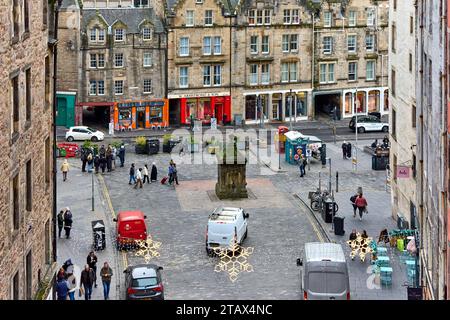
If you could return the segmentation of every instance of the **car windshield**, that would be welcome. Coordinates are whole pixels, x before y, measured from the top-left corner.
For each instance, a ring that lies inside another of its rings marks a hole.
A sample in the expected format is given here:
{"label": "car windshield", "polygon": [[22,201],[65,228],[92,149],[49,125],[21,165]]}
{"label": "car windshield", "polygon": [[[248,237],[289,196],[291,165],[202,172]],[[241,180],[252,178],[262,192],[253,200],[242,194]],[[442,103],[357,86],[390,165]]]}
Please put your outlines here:
{"label": "car windshield", "polygon": [[86,129],[92,132],[96,132],[98,130],[88,127]]}
{"label": "car windshield", "polygon": [[147,278],[143,278],[133,279],[132,283],[132,287],[139,287],[143,288],[157,285],[157,278],[155,277],[151,277]]}

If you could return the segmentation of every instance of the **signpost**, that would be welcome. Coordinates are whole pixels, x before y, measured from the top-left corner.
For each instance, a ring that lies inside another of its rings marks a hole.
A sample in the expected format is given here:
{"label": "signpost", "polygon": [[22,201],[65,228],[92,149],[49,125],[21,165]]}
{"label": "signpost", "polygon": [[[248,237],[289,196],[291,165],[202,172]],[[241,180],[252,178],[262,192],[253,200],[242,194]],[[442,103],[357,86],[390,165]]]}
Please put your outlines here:
{"label": "signpost", "polygon": [[211,118],[211,130],[217,130],[217,118]]}

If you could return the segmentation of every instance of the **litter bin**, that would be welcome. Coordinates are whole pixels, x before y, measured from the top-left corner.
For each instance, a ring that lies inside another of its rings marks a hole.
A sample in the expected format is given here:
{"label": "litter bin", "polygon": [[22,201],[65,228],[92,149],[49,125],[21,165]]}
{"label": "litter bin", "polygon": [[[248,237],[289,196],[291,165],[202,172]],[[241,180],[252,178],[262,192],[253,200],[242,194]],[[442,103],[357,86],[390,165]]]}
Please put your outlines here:
{"label": "litter bin", "polygon": [[160,146],[160,142],[159,139],[147,139],[146,142],[147,149],[147,153],[150,155],[153,154],[157,154],[159,151]]}
{"label": "litter bin", "polygon": [[104,220],[97,220],[95,221],[91,221],[92,228],[93,234],[93,247],[94,251],[103,250],[105,249],[106,245],[106,240],[105,225],[103,221]]}
{"label": "litter bin", "polygon": [[322,209],[322,219],[323,219],[325,223],[332,223],[333,207],[334,205],[334,214],[336,214],[338,210],[338,206],[336,202],[333,202],[331,198],[326,198],[325,200],[324,198]]}
{"label": "litter bin", "polygon": [[333,220],[334,226],[334,231],[335,235],[339,235],[342,236],[345,234],[344,225],[344,221],[345,217],[335,216]]}
{"label": "litter bin", "polygon": [[67,153],[65,148],[58,148],[59,152],[59,155],[57,156],[62,157],[66,157]]}
{"label": "litter bin", "polygon": [[380,157],[376,156],[372,156],[372,170],[386,170],[386,168],[389,162],[389,157],[383,157],[385,156]]}

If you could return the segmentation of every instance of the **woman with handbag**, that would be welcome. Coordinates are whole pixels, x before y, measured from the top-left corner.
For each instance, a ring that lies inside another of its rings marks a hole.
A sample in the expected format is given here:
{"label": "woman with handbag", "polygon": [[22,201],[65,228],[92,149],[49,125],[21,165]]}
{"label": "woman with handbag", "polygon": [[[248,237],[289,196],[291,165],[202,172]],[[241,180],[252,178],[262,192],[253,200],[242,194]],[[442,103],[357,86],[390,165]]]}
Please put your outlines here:
{"label": "woman with handbag", "polygon": [[360,193],[356,199],[355,201],[355,205],[357,206],[359,212],[360,220],[361,221],[362,221],[362,217],[364,212],[368,213],[367,208],[367,200],[364,198],[362,193]]}

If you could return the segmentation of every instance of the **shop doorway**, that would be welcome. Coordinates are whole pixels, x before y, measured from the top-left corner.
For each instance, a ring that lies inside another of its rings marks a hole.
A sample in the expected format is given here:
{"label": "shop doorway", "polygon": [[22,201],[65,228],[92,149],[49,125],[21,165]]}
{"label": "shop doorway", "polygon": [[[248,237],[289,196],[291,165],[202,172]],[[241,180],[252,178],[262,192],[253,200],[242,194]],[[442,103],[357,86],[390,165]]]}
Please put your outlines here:
{"label": "shop doorway", "polygon": [[215,106],[214,114],[217,120],[217,123],[222,124],[223,124],[223,104],[221,103],[216,103]]}
{"label": "shop doorway", "polygon": [[144,129],[145,127],[145,107],[141,108],[142,107],[138,108],[137,109],[137,120],[136,127],[139,129]]}
{"label": "shop doorway", "polygon": [[83,106],[83,117],[82,121],[83,125],[91,127],[96,129],[101,130],[109,129],[109,125],[111,118],[110,106]]}
{"label": "shop doorway", "polygon": [[170,99],[169,102],[169,122],[171,126],[175,125],[179,126],[180,124],[180,100],[178,99]]}
{"label": "shop doorway", "polygon": [[341,102],[341,93],[336,93],[334,94],[324,94],[316,95],[314,99],[314,103],[315,119],[320,120],[328,121],[333,119],[334,113],[334,108],[336,108],[336,120],[341,120],[341,109],[342,111]]}

